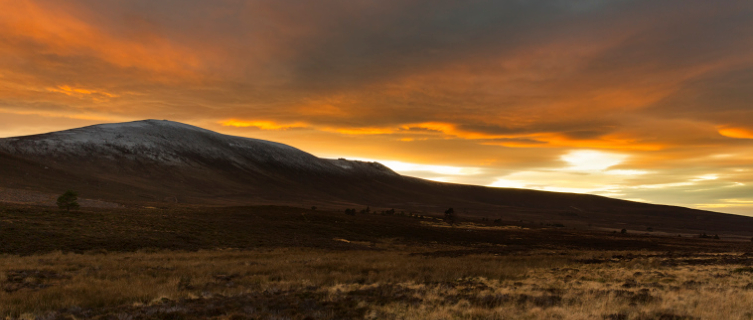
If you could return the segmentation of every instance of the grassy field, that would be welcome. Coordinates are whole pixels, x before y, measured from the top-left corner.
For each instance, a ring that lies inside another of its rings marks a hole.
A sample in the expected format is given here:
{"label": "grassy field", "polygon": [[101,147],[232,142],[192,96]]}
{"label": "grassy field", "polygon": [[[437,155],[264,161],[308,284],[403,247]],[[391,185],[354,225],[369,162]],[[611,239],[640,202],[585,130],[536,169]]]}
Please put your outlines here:
{"label": "grassy field", "polygon": [[227,250],[188,252],[143,252],[96,254],[63,254],[59,252],[25,257],[5,256],[0,259],[0,269],[3,273],[0,309],[4,316],[49,319],[203,319],[609,319],[750,319],[753,315],[753,268],[719,262],[739,256],[717,254],[682,258],[658,257],[652,252],[627,253],[633,257],[625,259],[626,253],[560,252],[534,252],[518,256],[471,255],[460,257],[437,257],[407,250],[336,251],[311,249],[272,249],[247,251]]}
{"label": "grassy field", "polygon": [[42,207],[5,205],[0,212],[0,316],[12,319],[469,319],[753,319],[753,246],[748,242],[619,233],[517,224],[492,225],[467,221],[452,227],[430,218],[366,215],[347,216],[343,213],[285,207],[205,208],[145,208],[99,209],[67,213]]}

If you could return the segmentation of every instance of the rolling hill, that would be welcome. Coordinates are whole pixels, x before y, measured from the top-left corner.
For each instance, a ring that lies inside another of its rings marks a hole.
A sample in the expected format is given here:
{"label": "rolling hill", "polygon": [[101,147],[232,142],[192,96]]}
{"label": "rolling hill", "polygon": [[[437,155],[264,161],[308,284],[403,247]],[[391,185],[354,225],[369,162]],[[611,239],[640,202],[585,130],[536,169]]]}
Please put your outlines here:
{"label": "rolling hill", "polygon": [[279,204],[309,207],[313,205],[337,209],[352,207],[394,208],[400,211],[439,214],[448,207],[454,207],[464,217],[544,222],[563,221],[570,225],[591,225],[619,228],[623,225],[638,228],[646,226],[671,228],[679,230],[720,230],[748,235],[753,233],[753,218],[685,208],[633,202],[592,195],[549,192],[522,189],[496,188],[435,182],[401,175],[378,163],[358,161],[323,159],[289,146],[273,142],[225,135],[188,125],[169,121],[147,120],[135,122],[99,125],[46,134],[0,139],[0,188],[58,194],[69,189],[78,191],[83,197],[129,205],[203,205],[220,206],[266,204]]}

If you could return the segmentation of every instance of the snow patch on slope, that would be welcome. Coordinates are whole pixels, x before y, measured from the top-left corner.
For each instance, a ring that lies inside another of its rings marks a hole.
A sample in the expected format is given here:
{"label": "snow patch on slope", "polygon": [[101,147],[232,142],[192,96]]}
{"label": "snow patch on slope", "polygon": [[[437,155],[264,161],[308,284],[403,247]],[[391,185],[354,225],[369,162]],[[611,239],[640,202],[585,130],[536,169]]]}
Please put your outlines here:
{"label": "snow patch on slope", "polygon": [[130,160],[142,162],[146,161],[165,165],[202,167],[212,163],[228,163],[242,169],[259,170],[263,166],[275,166],[315,172],[324,172],[341,174],[356,169],[363,173],[398,175],[380,164],[339,160],[335,161],[319,158],[295,148],[283,144],[262,140],[224,135],[198,127],[170,121],[146,120],[133,122],[98,125],[52,133],[31,136],[0,139],[0,150],[18,156],[59,160],[92,159],[108,159],[114,161]]}

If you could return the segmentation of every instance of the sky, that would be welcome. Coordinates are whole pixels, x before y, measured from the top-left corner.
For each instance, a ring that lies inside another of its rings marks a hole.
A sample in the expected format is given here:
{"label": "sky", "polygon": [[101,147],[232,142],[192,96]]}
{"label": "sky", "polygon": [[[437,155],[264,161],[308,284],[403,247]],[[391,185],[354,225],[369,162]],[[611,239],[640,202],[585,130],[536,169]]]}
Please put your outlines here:
{"label": "sky", "polygon": [[462,0],[318,0],[211,0],[0,0],[0,137],[27,135],[97,124],[148,119],[170,119],[228,134],[282,142],[321,157],[376,160],[404,174],[448,182],[595,194],[631,200],[753,215],[753,2],[746,0],[569,0]]}

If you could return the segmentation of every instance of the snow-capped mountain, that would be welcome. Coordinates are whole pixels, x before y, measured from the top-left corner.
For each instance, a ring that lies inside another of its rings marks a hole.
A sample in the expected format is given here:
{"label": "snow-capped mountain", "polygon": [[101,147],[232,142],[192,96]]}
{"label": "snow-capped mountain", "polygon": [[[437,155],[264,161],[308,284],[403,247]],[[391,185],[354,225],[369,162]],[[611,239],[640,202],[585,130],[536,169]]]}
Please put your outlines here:
{"label": "snow-capped mountain", "polygon": [[47,134],[12,138],[0,139],[0,150],[17,156],[33,158],[57,164],[74,162],[79,164],[95,162],[102,164],[102,160],[137,162],[143,164],[180,167],[189,167],[200,169],[215,165],[232,166],[240,170],[261,172],[268,166],[282,167],[292,170],[332,174],[398,175],[381,164],[367,162],[321,159],[300,150],[280,143],[225,135],[185,124],[170,121],[146,120],[126,123],[98,125]]}

